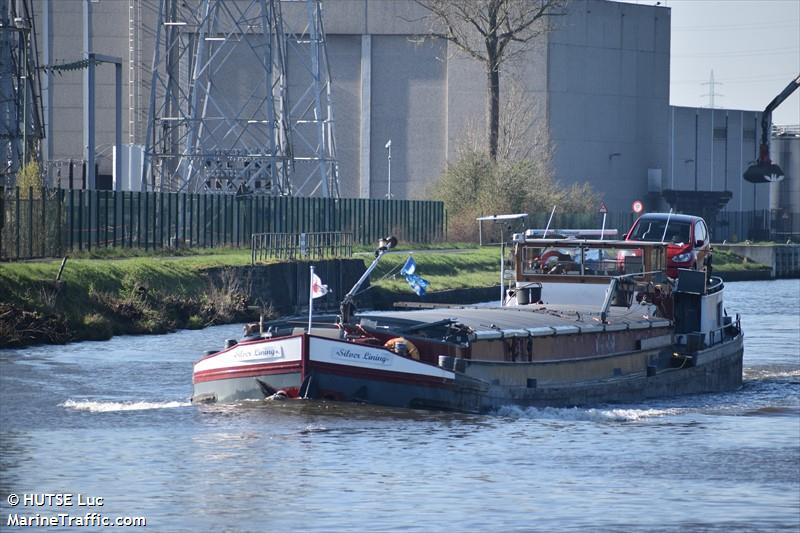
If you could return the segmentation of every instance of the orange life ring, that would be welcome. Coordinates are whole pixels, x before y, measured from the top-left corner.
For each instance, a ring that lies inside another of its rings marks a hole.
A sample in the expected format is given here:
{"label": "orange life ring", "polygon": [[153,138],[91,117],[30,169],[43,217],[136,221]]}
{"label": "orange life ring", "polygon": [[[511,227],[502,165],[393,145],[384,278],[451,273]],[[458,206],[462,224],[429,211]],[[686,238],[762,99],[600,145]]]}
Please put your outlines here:
{"label": "orange life ring", "polygon": [[412,359],[419,360],[420,358],[420,354],[418,348],[410,341],[402,337],[398,337],[388,340],[384,345],[384,347],[390,350],[395,351],[395,347],[397,343],[402,342],[406,344],[407,349],[407,353]]}

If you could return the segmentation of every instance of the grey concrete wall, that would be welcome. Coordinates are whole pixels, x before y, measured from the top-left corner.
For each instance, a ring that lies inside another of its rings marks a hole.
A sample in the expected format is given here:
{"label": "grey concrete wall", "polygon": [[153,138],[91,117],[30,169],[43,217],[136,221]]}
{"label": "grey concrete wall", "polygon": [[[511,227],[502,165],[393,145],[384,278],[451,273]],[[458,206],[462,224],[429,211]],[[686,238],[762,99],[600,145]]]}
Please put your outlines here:
{"label": "grey concrete wall", "polygon": [[566,183],[588,181],[598,190],[605,193],[605,201],[610,209],[628,209],[634,199],[643,199],[647,191],[647,168],[664,168],[668,147],[665,125],[668,117],[669,85],[669,10],[663,8],[589,0],[571,1],[567,17],[557,22],[557,29],[549,37],[548,80],[548,114],[550,135],[555,147],[554,164],[556,177]]}
{"label": "grey concrete wall", "polygon": [[377,35],[372,38],[371,160],[370,169],[372,197],[385,197],[388,187],[388,162],[385,143],[392,139],[392,197],[418,199],[427,197],[428,186],[440,175],[445,163],[446,131],[446,43],[437,39],[426,39],[416,42],[403,35]]}
{"label": "grey concrete wall", "polygon": [[757,139],[760,134],[760,113],[752,111],[678,107],[672,107],[670,113],[670,156],[668,166],[669,170],[664,176],[664,188],[679,190],[722,191],[727,190],[734,194],[725,210],[736,211],[767,208],[769,200],[769,185],[754,185],[744,181],[742,175],[747,166],[757,157],[758,144]]}
{"label": "grey concrete wall", "polygon": [[332,91],[335,98],[334,114],[336,137],[336,151],[339,163],[340,179],[340,194],[344,197],[358,197],[360,180],[359,159],[362,148],[359,133],[361,117],[361,35],[329,35],[328,40],[328,55],[331,70],[334,74]]}
{"label": "grey concrete wall", "polygon": [[[537,120],[530,139],[540,132],[554,144],[553,169],[557,179],[566,184],[587,180],[603,194],[610,209],[628,209],[632,200],[646,197],[648,169],[661,169],[665,188],[694,188],[694,161],[698,161],[698,189],[729,189],[736,195],[728,208],[752,209],[752,191],[741,185],[741,169],[754,155],[753,125],[757,113],[715,110],[713,129],[708,111],[669,107],[670,12],[668,8],[593,0],[571,0],[565,16],[554,19],[554,32],[536,42],[526,54],[502,67],[503,95],[515,83]],[[342,196],[384,197],[387,191],[386,140],[392,139],[392,193],[398,198],[424,198],[447,164],[469,140],[485,140],[486,76],[482,66],[449,43],[430,37],[432,25],[424,10],[412,0],[327,0],[323,5],[333,83],[334,114]],[[93,2],[94,52],[123,57],[124,140],[144,144],[158,0],[135,0],[131,12],[128,0]],[[52,119],[49,125],[53,159],[82,158],[81,72],[52,76]],[[57,63],[80,59],[82,52],[81,0],[35,0],[39,21],[43,6],[51,6],[50,61]],[[97,138],[101,173],[110,172],[110,146],[113,141],[113,68],[98,68]],[[305,3],[283,2],[286,27],[295,32],[305,26]],[[139,62],[129,71],[128,18],[133,15]],[[233,73],[247,71],[247,60],[232,58],[228,71]],[[301,86],[295,62],[290,57],[290,85]],[[756,207],[768,205],[768,190],[756,190]],[[698,155],[694,155],[694,113],[699,116]],[[727,136],[711,141],[713,132],[723,127],[727,116]]]}

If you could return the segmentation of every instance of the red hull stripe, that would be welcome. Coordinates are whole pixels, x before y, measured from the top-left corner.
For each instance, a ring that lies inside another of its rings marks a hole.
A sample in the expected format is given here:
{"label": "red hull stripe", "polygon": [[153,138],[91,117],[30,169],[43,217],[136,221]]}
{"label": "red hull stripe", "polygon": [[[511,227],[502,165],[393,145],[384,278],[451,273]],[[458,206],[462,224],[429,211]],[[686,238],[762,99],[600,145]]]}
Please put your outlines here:
{"label": "red hull stripe", "polygon": [[310,361],[309,364],[311,371],[319,370],[320,372],[355,378],[369,379],[375,381],[381,381],[439,388],[448,388],[452,386],[455,381],[438,377],[416,374],[412,374],[369,369],[360,367],[345,365],[340,365],[316,361]]}
{"label": "red hull stripe", "polygon": [[301,361],[294,361],[290,363],[270,363],[266,364],[250,365],[243,367],[233,367],[214,369],[193,373],[193,383],[198,383],[226,379],[250,377],[264,375],[298,373],[301,371]]}

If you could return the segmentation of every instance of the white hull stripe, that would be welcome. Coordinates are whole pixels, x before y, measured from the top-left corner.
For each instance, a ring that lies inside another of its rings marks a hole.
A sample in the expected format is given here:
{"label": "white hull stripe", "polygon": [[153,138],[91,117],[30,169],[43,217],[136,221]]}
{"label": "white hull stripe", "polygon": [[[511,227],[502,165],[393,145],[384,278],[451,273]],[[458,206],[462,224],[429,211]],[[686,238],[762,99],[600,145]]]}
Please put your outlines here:
{"label": "white hull stripe", "polygon": [[272,340],[268,339],[263,341],[237,345],[216,355],[198,361],[194,366],[194,373],[215,369],[243,367],[253,365],[262,365],[266,363],[282,363],[302,360],[302,337],[298,336],[279,340]]}
{"label": "white hull stripe", "polygon": [[380,347],[360,345],[346,342],[340,342],[311,337],[310,342],[310,360],[318,362],[377,370],[427,376],[454,380],[454,373],[429,364],[424,363],[400,356],[389,350]]}

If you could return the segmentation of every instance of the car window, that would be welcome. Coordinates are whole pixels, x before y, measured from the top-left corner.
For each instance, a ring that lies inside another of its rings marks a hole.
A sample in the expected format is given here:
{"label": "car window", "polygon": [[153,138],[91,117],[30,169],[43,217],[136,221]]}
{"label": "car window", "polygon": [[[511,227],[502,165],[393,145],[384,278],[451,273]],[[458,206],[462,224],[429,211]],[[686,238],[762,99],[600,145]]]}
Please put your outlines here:
{"label": "car window", "polygon": [[689,242],[690,230],[690,224],[671,220],[668,225],[666,235],[664,231],[667,221],[665,220],[654,220],[640,219],[630,236],[630,240],[637,240],[655,242],[661,242],[663,236],[665,242],[681,243],[685,243]]}
{"label": "car window", "polygon": [[708,236],[707,231],[705,225],[702,221],[698,221],[696,225],[695,232],[695,240],[699,241],[701,239],[704,243],[708,241]]}

